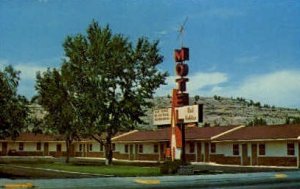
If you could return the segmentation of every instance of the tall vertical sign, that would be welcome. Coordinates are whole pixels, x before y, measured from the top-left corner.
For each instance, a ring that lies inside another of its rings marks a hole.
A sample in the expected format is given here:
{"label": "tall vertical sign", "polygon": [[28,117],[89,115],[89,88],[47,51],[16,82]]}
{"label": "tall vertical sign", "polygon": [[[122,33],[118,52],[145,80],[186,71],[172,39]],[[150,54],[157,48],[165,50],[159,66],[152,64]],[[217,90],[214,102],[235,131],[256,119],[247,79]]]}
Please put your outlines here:
{"label": "tall vertical sign", "polygon": [[176,108],[184,106],[189,105],[189,96],[187,92],[186,94],[186,83],[190,80],[186,77],[188,74],[189,70],[188,65],[184,62],[189,60],[189,48],[182,47],[181,49],[175,49],[174,53],[175,65],[176,63],[175,68],[176,74],[178,77],[176,80],[177,85],[177,89],[173,89],[172,96],[172,101],[171,124],[171,156],[172,160],[176,159],[180,159],[180,156],[182,152],[181,149],[182,147],[184,150],[184,144],[181,142],[185,142],[184,141],[182,137],[182,132],[184,132],[184,127],[181,128],[181,131],[178,127],[178,123],[181,123],[182,127],[183,125],[183,121],[178,119],[178,112]]}

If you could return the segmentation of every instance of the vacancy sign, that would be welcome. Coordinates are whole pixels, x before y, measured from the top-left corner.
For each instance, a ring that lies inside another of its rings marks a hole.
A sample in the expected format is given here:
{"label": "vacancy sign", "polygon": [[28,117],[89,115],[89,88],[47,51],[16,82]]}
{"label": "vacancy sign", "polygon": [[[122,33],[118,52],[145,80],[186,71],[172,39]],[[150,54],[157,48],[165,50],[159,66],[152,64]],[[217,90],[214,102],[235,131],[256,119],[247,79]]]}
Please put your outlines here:
{"label": "vacancy sign", "polygon": [[153,124],[156,125],[170,125],[171,123],[171,108],[164,108],[166,109],[162,109],[154,110],[153,115]]}
{"label": "vacancy sign", "polygon": [[[175,109],[178,110],[178,119],[183,119],[184,121],[184,123],[194,123],[201,122],[202,120],[202,105],[191,105],[189,106],[179,107]],[[164,109],[154,110],[153,115],[153,124],[156,125],[170,125],[171,123],[171,108],[166,108]]]}

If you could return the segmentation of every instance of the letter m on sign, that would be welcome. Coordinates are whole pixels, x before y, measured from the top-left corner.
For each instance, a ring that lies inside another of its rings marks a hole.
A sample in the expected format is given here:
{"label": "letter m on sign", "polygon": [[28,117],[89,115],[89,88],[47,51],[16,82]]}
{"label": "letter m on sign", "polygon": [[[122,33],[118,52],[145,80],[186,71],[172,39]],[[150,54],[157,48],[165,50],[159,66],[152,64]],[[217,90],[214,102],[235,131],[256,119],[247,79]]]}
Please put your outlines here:
{"label": "letter m on sign", "polygon": [[182,62],[188,60],[189,60],[189,48],[184,48],[184,47],[180,49],[175,49],[174,54],[175,63],[176,62]]}

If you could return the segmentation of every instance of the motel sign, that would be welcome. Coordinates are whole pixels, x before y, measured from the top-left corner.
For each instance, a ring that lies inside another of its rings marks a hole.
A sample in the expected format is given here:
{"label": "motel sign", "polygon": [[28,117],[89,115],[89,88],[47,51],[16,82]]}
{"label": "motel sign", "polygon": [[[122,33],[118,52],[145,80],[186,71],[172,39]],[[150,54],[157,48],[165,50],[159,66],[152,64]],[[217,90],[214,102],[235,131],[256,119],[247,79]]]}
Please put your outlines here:
{"label": "motel sign", "polygon": [[[198,105],[194,105],[179,107],[177,107],[174,109],[178,111],[178,119],[183,120],[184,123],[198,123],[203,121],[202,118],[202,113],[203,115],[202,109],[203,109],[201,104],[196,104]],[[156,125],[171,125],[171,116],[172,108],[163,108],[165,109],[161,109],[155,110],[153,112],[153,124]]]}

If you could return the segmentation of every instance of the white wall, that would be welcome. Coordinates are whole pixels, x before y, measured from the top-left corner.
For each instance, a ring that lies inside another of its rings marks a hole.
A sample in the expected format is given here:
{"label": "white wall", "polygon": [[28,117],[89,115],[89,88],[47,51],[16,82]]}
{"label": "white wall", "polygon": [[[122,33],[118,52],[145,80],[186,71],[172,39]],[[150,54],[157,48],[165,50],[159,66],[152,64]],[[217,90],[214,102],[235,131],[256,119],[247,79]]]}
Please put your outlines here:
{"label": "white wall", "polygon": [[[89,152],[101,152],[100,149],[100,143],[98,142],[93,142],[89,144],[92,144],[92,151]],[[104,148],[103,146],[103,150],[104,152]]]}
{"label": "white wall", "polygon": [[233,156],[233,144],[231,143],[216,143],[216,154],[224,154],[224,156]]}
{"label": "white wall", "polygon": [[152,143],[144,143],[143,146],[143,154],[154,154],[154,144]]}
{"label": "white wall", "polygon": [[[265,143],[265,148],[266,152],[264,156],[263,154],[262,157],[284,157],[288,156],[287,153],[287,141],[275,141],[273,142],[263,142],[264,145]],[[226,156],[233,156],[233,144],[237,144],[235,143],[216,143],[216,154],[223,154]],[[248,155],[250,158],[252,155],[251,142],[247,143]],[[295,155],[293,156],[297,156],[298,152],[298,143],[296,142],[294,143],[295,147]],[[239,144],[239,151],[240,157],[242,154],[242,144]],[[259,146],[258,144],[260,144],[258,141],[257,145],[257,155],[260,156],[259,153]]]}
{"label": "white wall", "polygon": [[57,144],[61,144],[61,147],[62,151],[66,151],[66,146],[64,142],[50,142],[49,145],[49,151],[55,151],[56,153],[56,146]]}
{"label": "white wall", "polygon": [[18,143],[14,142],[10,143],[12,142],[8,142],[8,152],[10,150],[14,150],[18,151],[19,150],[19,146]]}
{"label": "white wall", "polygon": [[[127,143],[128,147],[128,153],[130,153],[130,145],[133,145],[133,153],[135,153],[136,145],[140,145],[142,144],[143,146],[143,153],[141,154],[155,154],[154,151],[154,144],[157,144],[155,143],[140,143],[138,144],[128,144]],[[124,143],[116,143],[116,152],[121,152],[119,153],[125,154],[125,145],[127,145]],[[158,152],[156,154],[160,153],[159,152],[159,145],[157,142],[158,148]],[[137,149],[138,151],[138,148]]]}
{"label": "white wall", "polygon": [[[293,157],[293,156],[287,155],[287,144],[290,143],[286,141],[283,141],[279,142],[267,142],[265,143],[266,155],[264,156],[275,156],[279,157],[288,156]],[[294,142],[295,150],[295,154],[294,156],[297,156],[298,152],[298,143]]]}
{"label": "white wall", "polygon": [[36,143],[30,142],[24,142],[24,150],[22,151],[37,151],[36,148]]}
{"label": "white wall", "polygon": [[[123,154],[125,153],[125,144],[121,143],[117,143],[115,144],[115,148],[116,150],[114,151],[119,152]],[[129,144],[128,147],[128,154],[129,152],[130,148],[129,150]]]}
{"label": "white wall", "polygon": [[[93,142],[85,143],[78,142],[74,143],[74,148],[75,152],[80,152],[80,145],[82,145],[82,153],[84,149],[86,153],[87,151],[92,152],[103,152],[101,151],[100,150],[100,143],[96,141]],[[90,150],[90,145],[92,145],[92,150]],[[104,148],[103,146],[103,150],[104,152]]]}

